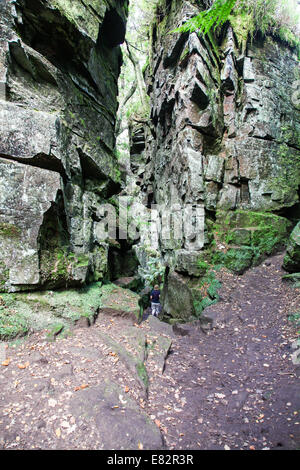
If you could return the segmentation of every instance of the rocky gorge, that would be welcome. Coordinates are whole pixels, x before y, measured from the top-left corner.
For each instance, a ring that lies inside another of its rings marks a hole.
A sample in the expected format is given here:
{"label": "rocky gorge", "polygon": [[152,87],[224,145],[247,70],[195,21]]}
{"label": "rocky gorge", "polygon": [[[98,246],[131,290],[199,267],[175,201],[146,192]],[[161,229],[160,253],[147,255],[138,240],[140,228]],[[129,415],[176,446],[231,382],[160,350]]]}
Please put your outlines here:
{"label": "rocky gorge", "polygon": [[[121,64],[120,44],[125,40],[127,2],[78,4],[65,2],[2,2],[1,29],[1,189],[1,289],[7,292],[78,285],[137,273],[137,265],[146,266],[153,254],[181,275],[201,277],[208,263],[222,262],[230,269],[241,273],[287,243],[289,235],[299,218],[299,183],[300,177],[299,148],[299,108],[293,97],[299,69],[295,51],[275,37],[256,38],[250,41],[246,29],[234,24],[224,27],[215,44],[192,33],[168,33],[195,12],[197,2],[161,2],[151,29],[150,58],[144,74],[150,101],[150,125],[132,129],[131,166],[135,189],[126,186],[126,178],[116,156],[114,128],[117,112],[117,82]],[[101,239],[98,228],[102,218],[101,205],[119,194],[127,194],[144,207],[151,210],[151,203],[164,207],[178,207],[178,215],[187,205],[203,207],[205,220],[204,242],[197,241],[194,233],[184,234],[181,240],[171,237],[164,239],[158,228],[157,239],[149,248],[143,240],[143,229],[137,241]],[[286,256],[298,257],[290,248]]]}
{"label": "rocky gorge", "polygon": [[[129,370],[138,391],[131,396],[127,420],[138,423],[135,435],[124,438],[117,448],[163,448],[164,428],[153,411],[156,427],[149,423],[144,411],[152,378],[164,373],[166,358],[181,336],[203,346],[206,335],[228,323],[238,327],[234,311],[240,309],[239,293],[234,291],[232,308],[228,291],[248,275],[252,303],[258,291],[258,307],[247,314],[259,314],[266,304],[253,273],[258,273],[266,290],[269,281],[276,297],[277,291],[272,279],[280,284],[280,295],[288,285],[294,310],[291,314],[284,298],[280,309],[298,319],[297,301],[300,275],[300,120],[299,89],[300,71],[296,48],[276,35],[251,34],[247,24],[232,17],[214,35],[202,36],[194,32],[173,31],[208,5],[205,1],[159,0],[149,31],[149,54],[142,74],[148,97],[148,118],[129,120],[129,159],[125,164],[120,157],[116,142],[120,87],[118,81],[123,59],[120,45],[124,43],[130,4],[127,0],[1,0],[0,5],[0,339],[7,342],[31,332],[35,348],[43,354],[42,330],[47,329],[46,346],[49,353],[57,337],[65,338],[59,348],[62,359],[64,346],[72,349],[72,333],[81,343],[89,325],[91,353],[86,352],[86,361],[104,361],[101,386],[97,383],[104,405],[86,410],[84,395],[71,405],[73,416],[86,413],[98,421],[97,445],[108,448],[128,426],[121,417],[115,432],[104,444],[98,434],[100,421],[110,428],[113,418],[105,414],[106,403],[117,403],[120,396],[115,388],[102,385],[115,357],[113,379],[128,391],[125,378]],[[162,323],[143,315],[141,295],[155,282],[160,282],[162,293]],[[188,228],[177,238],[175,229],[177,221],[185,221],[187,207],[193,211],[187,215]],[[41,388],[45,397],[59,383],[63,394],[62,377],[54,377],[54,383]],[[103,229],[112,219],[118,227],[103,238]],[[120,227],[122,217],[134,228],[125,235]],[[267,312],[279,322],[275,303],[270,302]],[[97,390],[75,390],[96,400]],[[298,366],[300,346],[298,341],[292,363]],[[76,388],[73,369],[66,374],[67,380]],[[265,276],[269,258],[275,256],[270,274]],[[273,336],[270,341],[276,350],[279,340],[271,327]],[[171,223],[169,233],[165,237],[164,224],[166,217]],[[230,319],[223,318],[224,295]],[[50,437],[37,445],[55,446]],[[10,372],[7,352],[1,364]],[[142,405],[142,418],[134,404],[135,400]],[[31,361],[25,346],[24,365]],[[73,365],[78,351],[73,350],[70,361]],[[59,426],[53,431],[59,439],[62,431]],[[119,200],[126,200],[125,211]],[[89,378],[81,374],[82,384]],[[5,384],[5,376],[0,376],[0,383]],[[95,338],[101,339],[101,349]]]}

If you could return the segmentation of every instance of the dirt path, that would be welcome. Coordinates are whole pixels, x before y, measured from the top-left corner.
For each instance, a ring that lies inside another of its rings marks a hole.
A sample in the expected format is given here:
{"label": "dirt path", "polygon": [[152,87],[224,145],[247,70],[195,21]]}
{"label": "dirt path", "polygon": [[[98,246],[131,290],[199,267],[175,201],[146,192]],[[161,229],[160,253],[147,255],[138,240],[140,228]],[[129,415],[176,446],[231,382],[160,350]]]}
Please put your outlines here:
{"label": "dirt path", "polygon": [[[165,374],[171,376],[170,387],[178,389],[178,397],[173,403],[173,410],[178,409],[178,413],[168,412],[161,419],[163,423],[172,423],[167,441],[170,448],[190,449],[289,449],[300,448],[300,395],[299,370],[290,362],[291,344],[295,337],[295,328],[290,326],[287,320],[287,315],[300,309],[300,292],[286,286],[281,280],[283,273],[281,269],[282,256],[275,256],[263,265],[251,270],[241,277],[222,272],[219,277],[223,281],[222,302],[209,308],[216,314],[216,327],[206,335],[191,331],[190,335],[178,340],[168,361]],[[155,399],[163,402],[163,395]]]}
{"label": "dirt path", "polygon": [[[300,289],[294,289],[281,281],[282,256],[276,256],[240,277],[222,271],[217,274],[223,284],[221,302],[209,308],[208,314],[215,318],[213,329],[205,332],[197,325],[178,328],[176,336],[169,327],[158,335],[147,319],[140,326],[125,318],[113,317],[103,311],[93,327],[76,329],[71,336],[47,343],[44,331],[33,334],[27,339],[6,346],[5,353],[8,365],[0,366],[0,449],[93,449],[110,448],[223,449],[300,449],[300,402],[299,369],[291,363],[291,344],[296,338],[296,329],[287,319],[287,315],[298,310],[300,305]],[[149,384],[147,396],[139,377],[134,377],[130,361],[110,343],[104,341],[107,336],[124,346],[124,350],[136,360],[143,361],[146,357],[139,357],[139,345],[147,338],[147,365]],[[113,413],[118,413],[117,441],[114,447],[107,447],[111,441],[105,441],[106,427],[114,428]],[[137,448],[132,436],[125,437],[129,421],[140,435]],[[117,388],[105,395],[103,385],[108,378]],[[173,341],[168,357],[164,361],[169,342]],[[150,426],[143,421],[146,415],[150,418]],[[100,396],[106,397],[99,409]],[[127,340],[133,334],[134,343]]]}

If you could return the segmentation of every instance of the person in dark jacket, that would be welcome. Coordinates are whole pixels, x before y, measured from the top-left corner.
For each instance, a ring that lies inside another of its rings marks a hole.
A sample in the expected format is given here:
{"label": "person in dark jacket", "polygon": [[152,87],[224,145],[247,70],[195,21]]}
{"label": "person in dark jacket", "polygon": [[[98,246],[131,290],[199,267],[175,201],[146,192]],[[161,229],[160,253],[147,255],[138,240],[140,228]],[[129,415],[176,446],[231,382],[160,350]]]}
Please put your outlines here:
{"label": "person in dark jacket", "polygon": [[152,290],[150,294],[151,308],[151,314],[157,317],[160,312],[160,293],[159,286],[157,285],[155,285],[153,290]]}

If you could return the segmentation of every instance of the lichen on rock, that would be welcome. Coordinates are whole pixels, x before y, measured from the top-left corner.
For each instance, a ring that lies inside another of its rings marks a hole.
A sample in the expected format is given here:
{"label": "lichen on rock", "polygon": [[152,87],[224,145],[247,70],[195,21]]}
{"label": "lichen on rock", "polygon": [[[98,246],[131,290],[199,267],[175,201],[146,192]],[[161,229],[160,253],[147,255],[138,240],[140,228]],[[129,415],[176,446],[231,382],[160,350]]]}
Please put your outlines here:
{"label": "lichen on rock", "polygon": [[107,270],[107,247],[95,240],[93,218],[104,201],[120,190],[120,173],[114,152],[115,144],[114,128],[117,106],[117,82],[121,61],[119,45],[124,40],[128,2],[110,1],[82,2],[78,0],[52,0],[32,2],[25,0],[1,3],[0,82],[1,87],[0,110],[1,141],[0,146],[1,184],[0,209],[0,234],[1,290],[10,291],[63,287],[82,284],[105,277]]}

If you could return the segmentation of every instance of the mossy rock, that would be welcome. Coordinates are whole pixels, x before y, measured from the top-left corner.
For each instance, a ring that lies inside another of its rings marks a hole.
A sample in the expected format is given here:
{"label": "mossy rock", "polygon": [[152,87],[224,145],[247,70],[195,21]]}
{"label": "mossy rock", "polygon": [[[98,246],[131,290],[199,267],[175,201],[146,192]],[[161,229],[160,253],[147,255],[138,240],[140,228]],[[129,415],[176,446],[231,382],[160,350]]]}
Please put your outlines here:
{"label": "mossy rock", "polygon": [[219,300],[219,296],[218,291],[221,286],[220,282],[217,280],[213,271],[208,271],[201,279],[194,277],[184,276],[174,272],[170,273],[164,288],[162,298],[162,302],[165,319],[170,323],[193,321],[200,316],[205,308]]}
{"label": "mossy rock", "polygon": [[112,283],[107,284],[102,286],[101,291],[101,295],[100,308],[105,310],[106,309],[110,310],[119,311],[120,315],[125,314],[134,314],[138,320],[139,316],[140,307],[138,303],[140,296],[128,289],[124,289]]}
{"label": "mossy rock", "polygon": [[64,334],[70,331],[78,322],[82,318],[86,318],[89,325],[94,323],[96,317],[101,303],[101,283],[96,283],[83,288],[58,291],[50,291],[23,293],[7,294],[2,294],[0,298],[1,302],[0,309],[0,339],[13,339],[14,337],[26,335],[29,330],[36,331],[45,329],[49,330],[48,339],[53,341],[57,335],[63,330]]}
{"label": "mossy rock", "polygon": [[21,234],[21,229],[18,227],[12,224],[6,223],[0,223],[0,237],[13,238],[20,238]]}
{"label": "mossy rock", "polygon": [[209,268],[209,265],[207,261],[209,254],[205,252],[194,252],[186,250],[176,250],[176,258],[175,271],[191,276],[202,278],[207,272]]}
{"label": "mossy rock", "polygon": [[57,339],[55,338],[62,333],[66,325],[59,323],[51,326],[48,331],[46,336],[46,340],[49,342],[53,342]]}
{"label": "mossy rock", "polygon": [[235,273],[241,274],[247,269],[263,260],[267,256],[274,254],[277,250],[281,249],[286,245],[289,234],[292,228],[291,222],[283,217],[268,213],[239,210],[235,211],[218,211],[214,231],[215,243],[223,244],[225,248],[223,252],[216,251],[214,255],[214,261],[219,262]]}
{"label": "mossy rock", "polygon": [[296,226],[292,232],[288,242],[287,251],[286,255],[283,262],[283,267],[286,271],[290,272],[295,273],[300,271],[300,221]]}
{"label": "mossy rock", "polygon": [[1,305],[0,308],[0,340],[6,341],[11,340],[23,336],[27,334],[29,329],[27,320],[25,316],[20,313],[17,313],[11,309],[6,306]]}
{"label": "mossy rock", "polygon": [[4,290],[5,285],[9,278],[9,270],[4,262],[0,261],[0,291]]}
{"label": "mossy rock", "polygon": [[87,274],[90,261],[90,255],[83,253],[76,254],[68,251],[68,247],[60,247],[50,250],[42,250],[40,256],[41,283],[49,289],[63,287],[67,285],[77,284],[77,274],[80,269],[83,273],[82,278],[82,283],[84,282],[86,277],[85,273]]}
{"label": "mossy rock", "polygon": [[224,256],[224,265],[230,270],[237,274],[242,274],[248,269],[252,266],[255,254],[254,250],[250,247],[239,247],[237,248],[232,248],[228,250]]}
{"label": "mossy rock", "polygon": [[292,273],[294,274],[289,274],[282,277],[282,280],[285,282],[291,283],[293,287],[298,288],[300,287],[300,273]]}
{"label": "mossy rock", "polygon": [[250,230],[243,228],[238,228],[231,230],[226,239],[227,243],[237,245],[251,245],[251,236],[252,232]]}

